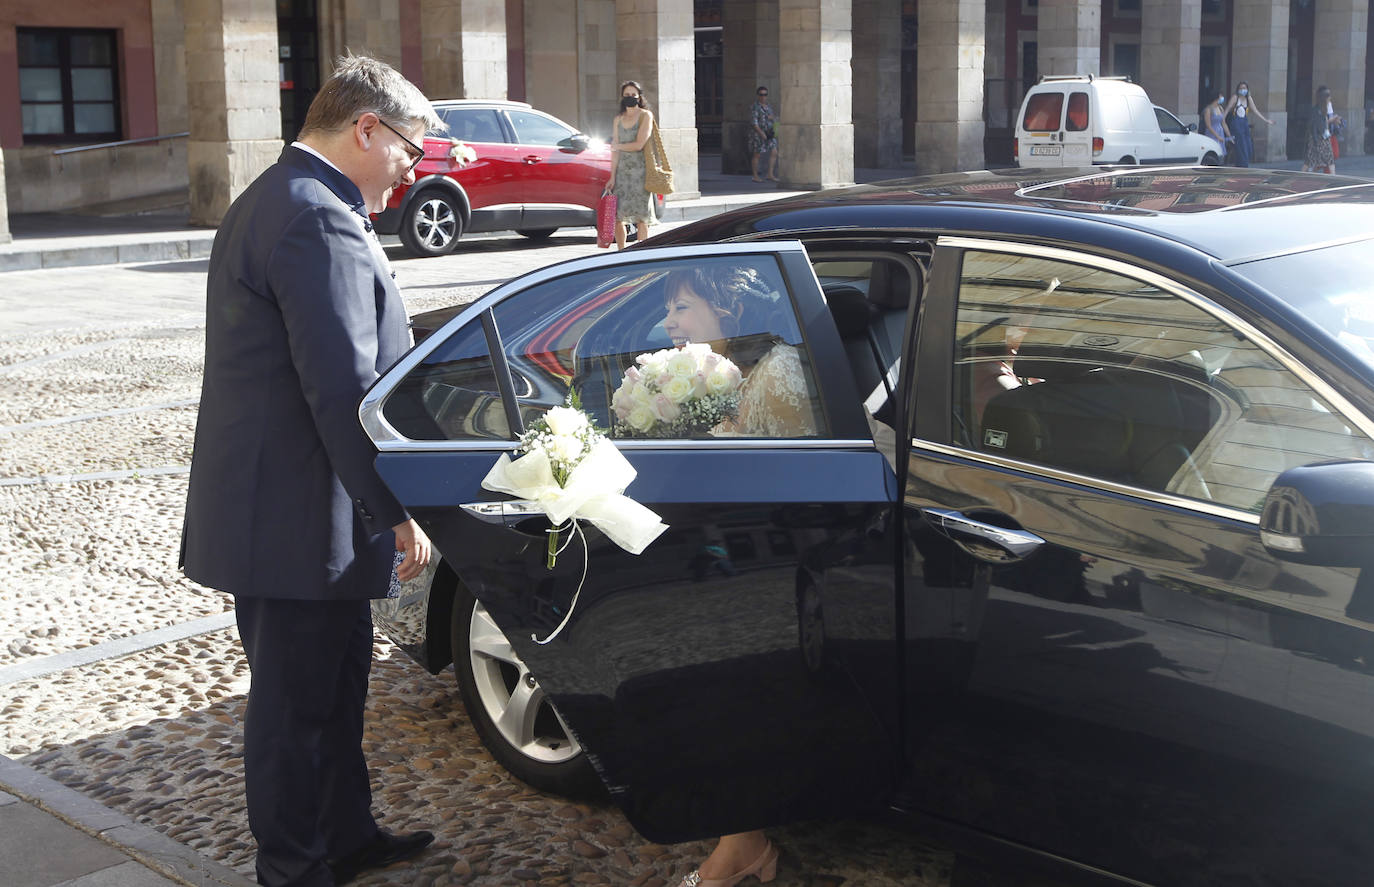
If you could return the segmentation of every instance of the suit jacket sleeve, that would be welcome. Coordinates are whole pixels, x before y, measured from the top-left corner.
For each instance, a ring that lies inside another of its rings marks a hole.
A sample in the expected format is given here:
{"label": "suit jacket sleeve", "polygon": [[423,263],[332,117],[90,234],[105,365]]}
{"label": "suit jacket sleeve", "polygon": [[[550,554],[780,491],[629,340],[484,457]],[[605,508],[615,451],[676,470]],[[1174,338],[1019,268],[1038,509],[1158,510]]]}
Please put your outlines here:
{"label": "suit jacket sleeve", "polygon": [[378,377],[379,298],[386,298],[380,291],[372,251],[359,219],[342,207],[315,204],[287,224],[268,262],[267,280],[281,312],[295,369],[330,463],[372,535],[383,532],[409,518],[407,513],[375,470],[375,450],[358,421],[357,408],[364,393]]}

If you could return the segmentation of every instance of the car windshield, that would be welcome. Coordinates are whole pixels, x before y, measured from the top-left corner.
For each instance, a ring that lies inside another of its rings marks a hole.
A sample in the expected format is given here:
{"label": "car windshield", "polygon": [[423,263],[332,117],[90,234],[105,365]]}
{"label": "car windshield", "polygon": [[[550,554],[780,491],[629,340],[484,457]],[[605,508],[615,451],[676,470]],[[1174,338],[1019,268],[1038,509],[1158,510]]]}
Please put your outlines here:
{"label": "car windshield", "polygon": [[1236,269],[1291,305],[1298,311],[1321,327],[1352,356],[1374,371],[1374,252],[1368,239],[1243,263]]}

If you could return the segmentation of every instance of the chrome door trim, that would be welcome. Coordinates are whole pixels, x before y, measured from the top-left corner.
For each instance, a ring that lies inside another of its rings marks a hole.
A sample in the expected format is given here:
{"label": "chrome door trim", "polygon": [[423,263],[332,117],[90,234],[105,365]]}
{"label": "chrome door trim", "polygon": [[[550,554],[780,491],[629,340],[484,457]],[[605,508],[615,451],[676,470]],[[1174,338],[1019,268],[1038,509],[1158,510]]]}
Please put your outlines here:
{"label": "chrome door trim", "polygon": [[732,244],[727,249],[718,244],[641,248],[574,259],[548,266],[509,280],[471,303],[404,356],[376,381],[364,396],[359,406],[358,415],[366,433],[381,452],[397,449],[397,445],[409,441],[383,418],[383,408],[386,400],[399,381],[441,345],[453,331],[469,322],[510,295],[554,279],[594,269],[686,258],[737,255],[786,255],[800,253],[804,259],[807,255],[804,245],[799,240]]}
{"label": "chrome door trim", "polygon": [[[876,443],[870,439],[816,439],[734,438],[726,437],[717,439],[681,439],[667,440],[645,439],[611,439],[618,449],[631,451],[642,450],[752,450],[795,449],[876,450]],[[479,439],[414,441],[405,439],[385,446],[378,445],[381,451],[387,453],[418,452],[490,452],[494,459],[502,453],[510,453],[519,443],[514,440]]]}
{"label": "chrome door trim", "polygon": [[917,438],[911,441],[912,449],[1013,470],[1141,499],[1157,504],[1194,511],[1255,526],[1259,525],[1260,515],[1213,503],[1128,485],[1063,470],[1048,466],[960,448]]}
{"label": "chrome door trim", "polygon": [[1324,398],[1349,422],[1374,442],[1374,421],[1364,415],[1325,381],[1292,356],[1274,340],[1235,314],[1171,278],[1123,261],[1062,248],[961,236],[943,236],[937,239],[937,246],[1008,253],[1058,260],[1078,265],[1098,268],[1149,283],[1184,300],[1235,330],[1239,331],[1273,359]]}

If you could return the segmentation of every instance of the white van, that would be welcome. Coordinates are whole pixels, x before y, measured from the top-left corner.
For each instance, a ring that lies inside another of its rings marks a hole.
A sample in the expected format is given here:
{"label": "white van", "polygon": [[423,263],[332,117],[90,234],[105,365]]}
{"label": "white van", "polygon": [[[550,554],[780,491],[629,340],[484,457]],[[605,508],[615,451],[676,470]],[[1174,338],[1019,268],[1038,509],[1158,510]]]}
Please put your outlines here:
{"label": "white van", "polygon": [[1124,78],[1075,75],[1067,76],[1045,76],[1028,90],[1017,116],[1013,154],[1017,165],[1024,167],[1072,167],[1106,164],[1194,163],[1217,166],[1225,153],[1223,146],[1210,137],[1197,133],[1194,124],[1184,125],[1169,111],[1153,105],[1142,87]]}

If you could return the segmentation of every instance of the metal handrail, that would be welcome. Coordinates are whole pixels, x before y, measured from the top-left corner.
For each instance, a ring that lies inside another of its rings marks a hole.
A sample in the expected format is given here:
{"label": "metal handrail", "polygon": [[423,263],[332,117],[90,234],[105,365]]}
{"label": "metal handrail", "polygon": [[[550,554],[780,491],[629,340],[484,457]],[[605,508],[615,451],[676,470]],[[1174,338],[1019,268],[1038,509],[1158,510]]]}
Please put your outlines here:
{"label": "metal handrail", "polygon": [[162,135],[91,145],[56,150],[52,151],[53,156],[129,145],[152,142],[168,139],[184,138],[189,136],[189,131],[174,134]]}

